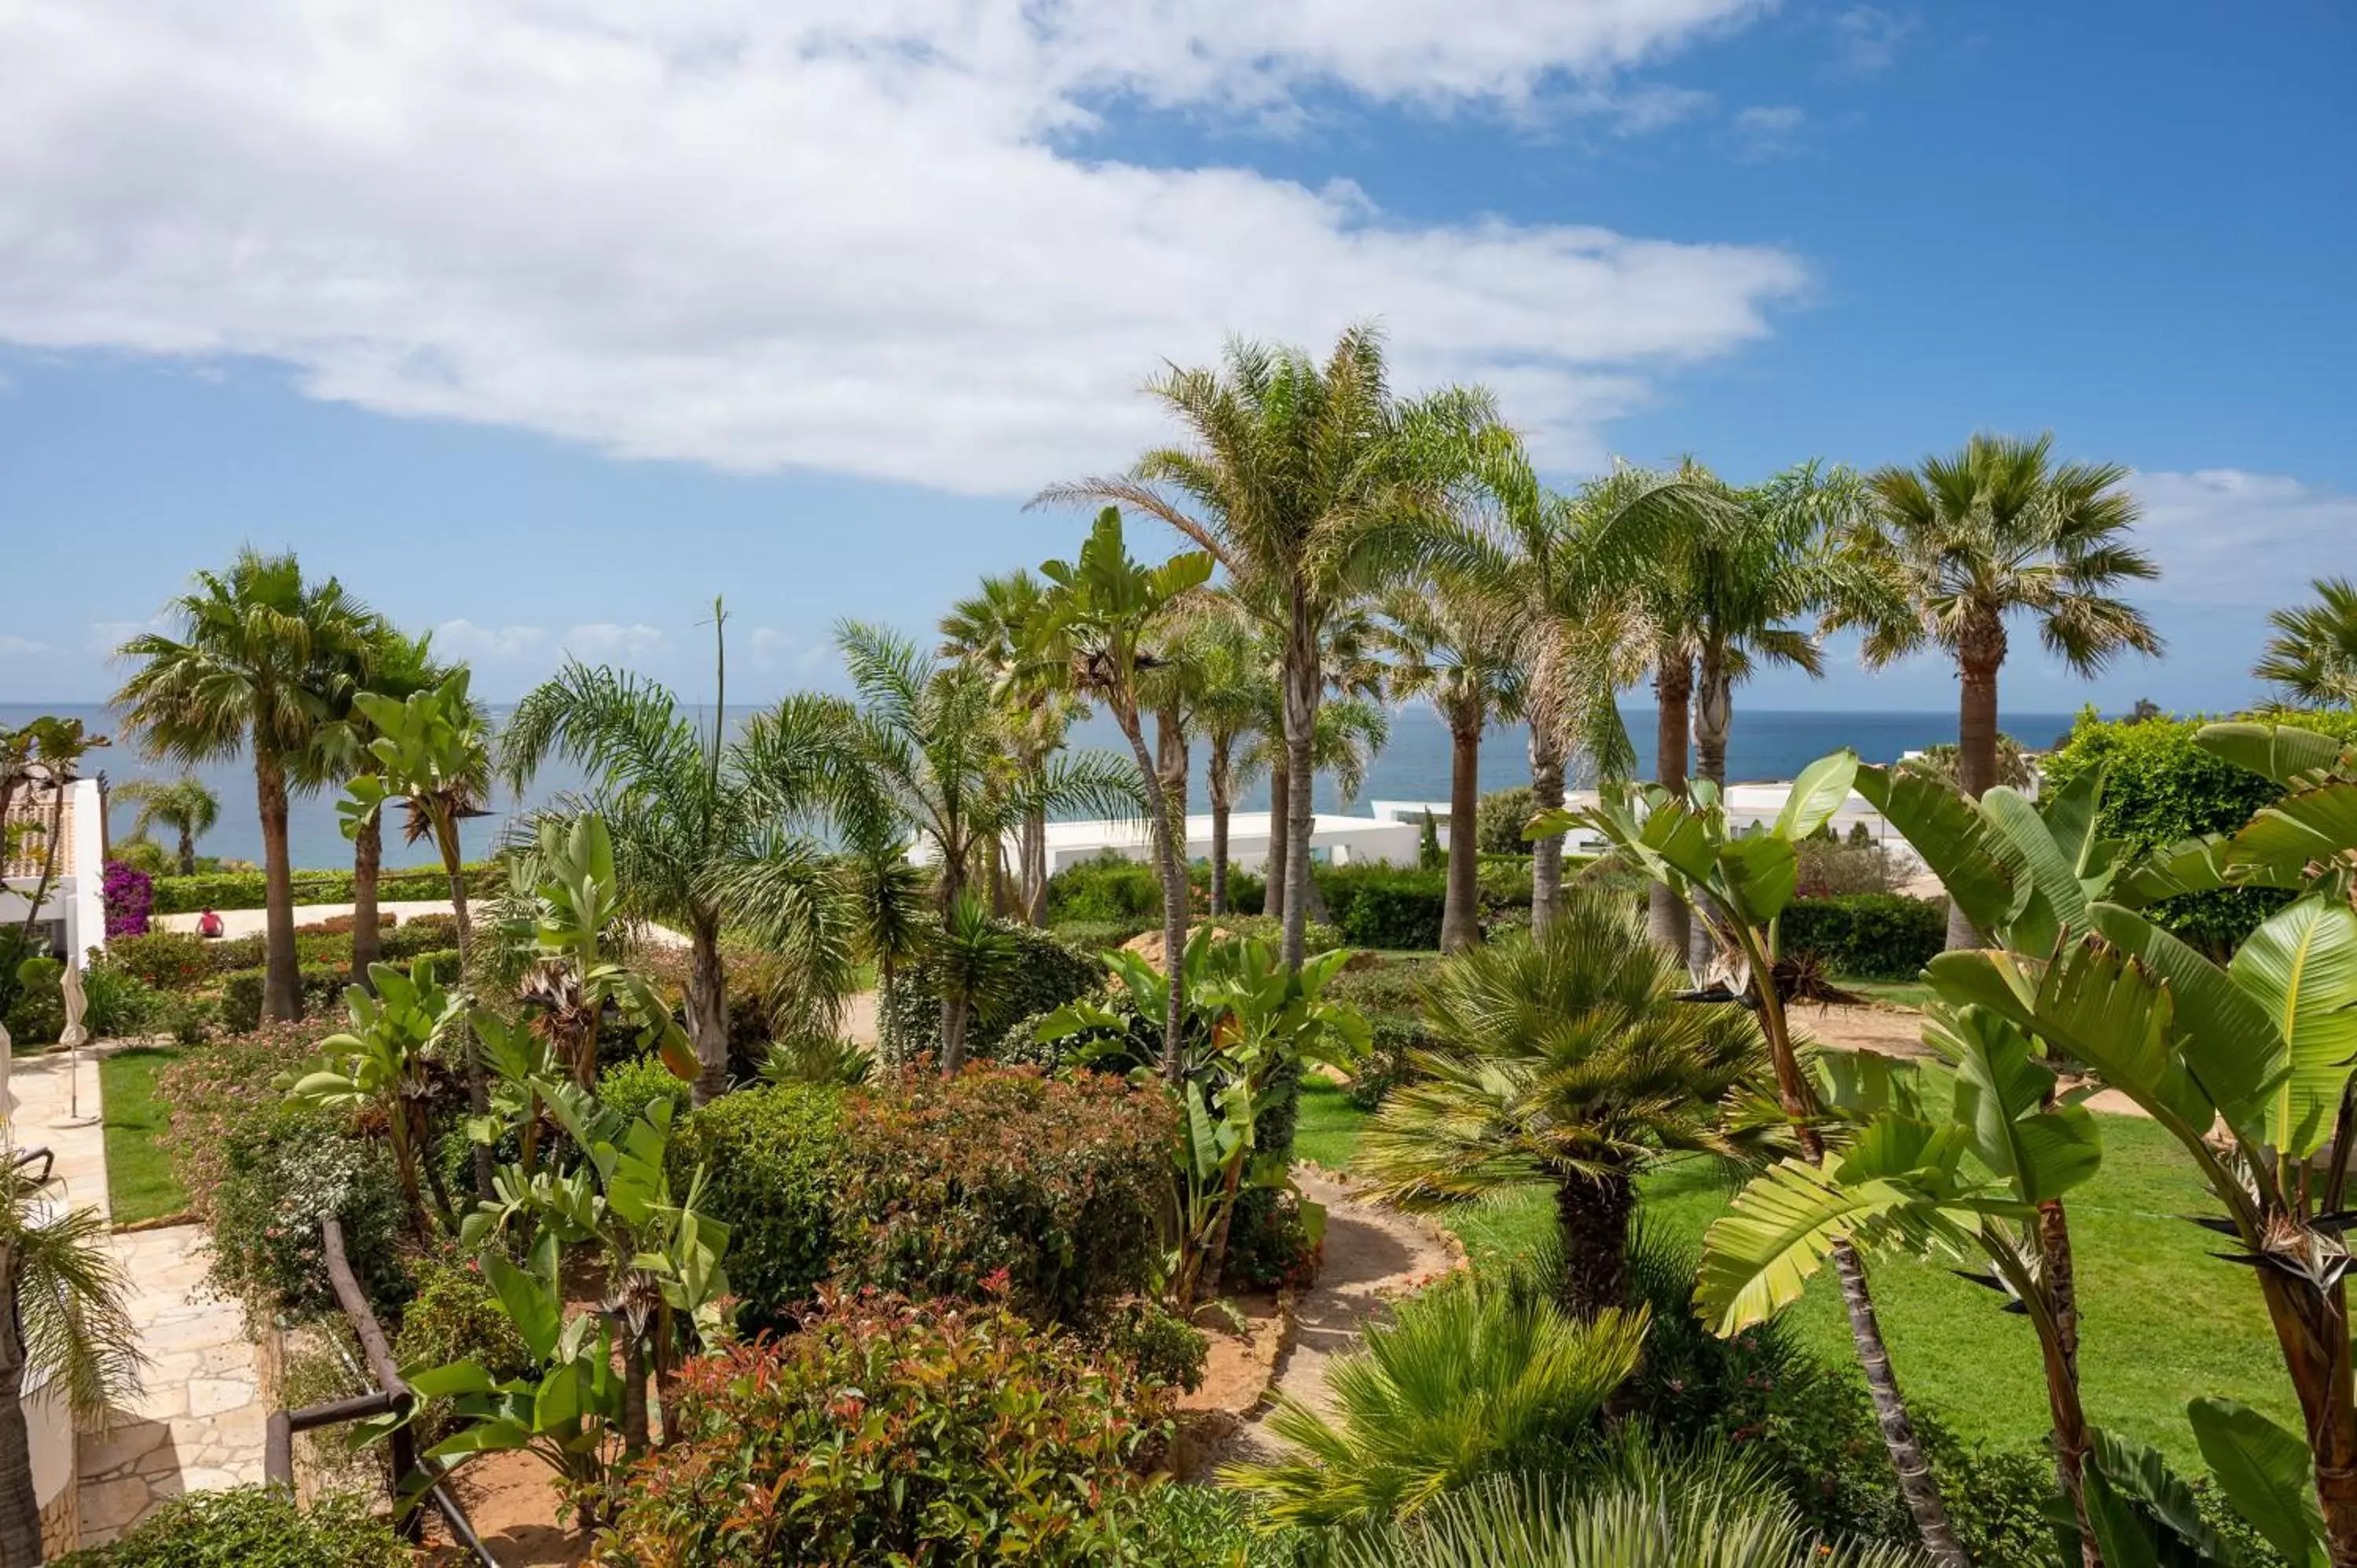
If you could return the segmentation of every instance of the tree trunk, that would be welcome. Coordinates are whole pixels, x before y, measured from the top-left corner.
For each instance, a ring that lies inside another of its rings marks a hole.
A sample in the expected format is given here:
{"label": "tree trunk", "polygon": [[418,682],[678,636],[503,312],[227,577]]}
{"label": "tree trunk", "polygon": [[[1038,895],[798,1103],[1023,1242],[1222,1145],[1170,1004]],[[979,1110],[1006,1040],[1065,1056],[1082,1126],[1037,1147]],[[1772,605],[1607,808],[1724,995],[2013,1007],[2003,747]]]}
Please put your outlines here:
{"label": "tree trunk", "polygon": [[1209,760],[1207,779],[1211,818],[1209,912],[1215,916],[1228,912],[1228,866],[1231,801],[1230,757],[1232,736],[1213,736]]}
{"label": "tree trunk", "polygon": [[2080,1387],[2077,1358],[2079,1336],[2074,1268],[2065,1211],[2060,1199],[2047,1199],[2038,1205],[2038,1229],[2041,1265],[2041,1284],[2052,1326],[2052,1342],[2045,1347],[2048,1387],[2055,1435],[2057,1480],[2072,1509],[2080,1535],[2083,1568],[2104,1568],[2104,1559],[2093,1531],[2084,1499],[2083,1475],[2089,1439]]}
{"label": "tree trunk", "polygon": [[2330,1292],[2319,1294],[2265,1268],[2257,1275],[2287,1370],[2302,1408],[2303,1423],[2313,1458],[2314,1485],[2323,1520],[2329,1560],[2334,1568],[2357,1568],[2357,1391],[2354,1388],[2345,1284],[2336,1283]]}
{"label": "tree trunk", "polygon": [[[1457,715],[1451,725],[1450,842],[1447,860],[1445,905],[1439,944],[1443,952],[1455,952],[1480,940],[1477,821],[1479,796],[1479,757],[1481,736],[1480,719]],[[1561,839],[1555,840],[1555,874],[1559,888]]]}
{"label": "tree trunk", "polygon": [[1563,1181],[1556,1189],[1557,1218],[1564,1242],[1564,1270],[1559,1287],[1559,1303],[1575,1318],[1588,1322],[1605,1309],[1629,1305],[1628,1232],[1637,1198],[1627,1175],[1618,1172],[1602,1177],[1572,1176]]}
{"label": "tree trunk", "polygon": [[185,821],[178,829],[178,862],[180,875],[194,875],[196,871],[196,857],[195,838]]}
{"label": "tree trunk", "polygon": [[1970,1563],[1946,1518],[1943,1504],[1915,1434],[1889,1359],[1862,1260],[1846,1239],[1835,1240],[1831,1250],[1852,1332],[1880,1431],[1897,1472],[1900,1493],[1928,1553],[1947,1568],[1970,1568]]}
{"label": "tree trunk", "polygon": [[381,811],[361,823],[354,841],[354,903],[351,976],[355,983],[367,985],[369,967],[380,960],[382,949],[379,929],[379,885],[382,843]]}
{"label": "tree trunk", "polygon": [[1174,809],[1164,781],[1147,750],[1134,710],[1116,714],[1141,772],[1153,814],[1152,843],[1163,892],[1166,993],[1166,1012],[1162,1066],[1166,1080],[1176,1085],[1181,1075],[1181,1028],[1185,1000],[1183,957],[1187,940],[1189,885],[1177,849],[1180,831],[1174,819]]}
{"label": "tree trunk", "polygon": [[1314,734],[1324,678],[1316,632],[1305,600],[1296,592],[1284,671],[1284,713],[1289,780],[1294,784],[1287,804],[1288,823],[1284,874],[1286,884],[1282,958],[1288,969],[1298,971],[1303,960],[1311,875],[1312,800],[1315,777]]}
{"label": "tree trunk", "polygon": [[[1549,812],[1564,805],[1566,768],[1560,736],[1541,718],[1531,725],[1529,746],[1534,814]],[[1533,842],[1533,880],[1532,929],[1534,936],[1545,934],[1563,908],[1562,879],[1564,835],[1554,835]],[[1452,844],[1457,831],[1452,825]]]}
{"label": "tree trunk", "polygon": [[1048,880],[1046,837],[1047,820],[1044,808],[1036,808],[1027,813],[1022,831],[1025,918],[1034,927],[1043,929],[1049,924],[1047,889]]}
{"label": "tree trunk", "polygon": [[944,995],[941,1006],[942,1058],[941,1071],[944,1077],[955,1077],[962,1069],[964,1059],[964,1043],[968,1008],[965,999],[953,995]]}
{"label": "tree trunk", "polygon": [[1189,761],[1189,740],[1182,715],[1177,710],[1162,710],[1156,714],[1156,766],[1172,824],[1172,834],[1177,858],[1183,867],[1189,861],[1186,822],[1188,805]]}
{"label": "tree trunk", "polygon": [[[1681,799],[1686,794],[1689,708],[1692,682],[1691,662],[1682,649],[1667,644],[1657,653],[1655,688],[1657,701],[1656,782]],[[1666,954],[1682,959],[1688,952],[1690,919],[1686,906],[1667,888],[1655,883],[1648,893],[1648,933],[1656,947]]]}
{"label": "tree trunk", "polygon": [[300,1017],[300,986],[295,935],[288,829],[288,800],[284,767],[275,754],[257,748],[255,762],[258,805],[265,858],[265,969],[264,1016],[271,1020],[292,1021]]}
{"label": "tree trunk", "polygon": [[[450,891],[456,936],[460,954],[460,971],[463,977],[471,956],[470,909],[462,865],[457,821],[453,812],[439,812],[433,825]],[[490,1112],[488,1080],[474,1032],[462,1022],[457,1027],[462,1046],[470,1115],[486,1118]],[[493,1150],[488,1145],[470,1139],[473,1183],[478,1199],[488,1203],[495,1200]]]}
{"label": "tree trunk", "polygon": [[[1959,659],[1961,684],[1958,784],[1967,796],[1977,800],[1995,781],[1997,725],[1997,673],[2004,656],[2004,633],[2000,624],[1992,634],[1986,628],[1967,636],[1968,650]],[[1949,909],[1947,946],[1950,950],[1979,948],[1983,939],[1953,899]]]}
{"label": "tree trunk", "polygon": [[23,1406],[23,1391],[27,1367],[17,1298],[17,1262],[14,1246],[0,1243],[0,1563],[31,1565],[43,1562],[39,1510],[33,1482],[28,1431]]}
{"label": "tree trunk", "polygon": [[645,1454],[649,1444],[648,1369],[642,1337],[630,1329],[626,1313],[616,1312],[611,1318],[621,1339],[623,1454],[627,1459]]}
{"label": "tree trunk", "polygon": [[[1698,777],[1713,784],[1723,803],[1727,775],[1727,749],[1731,725],[1731,679],[1727,669],[1723,650],[1713,645],[1705,647],[1700,662],[1701,671],[1692,714]],[[1706,974],[1717,955],[1706,921],[1693,919],[1688,910],[1690,931],[1687,951],[1689,971],[1697,975]]]}
{"label": "tree trunk", "polygon": [[698,1108],[728,1092],[730,1058],[725,969],[720,952],[717,927],[698,921],[691,925],[691,962],[684,1000],[690,1036],[698,1060],[698,1072],[692,1094],[693,1104]]}
{"label": "tree trunk", "polygon": [[1282,920],[1285,914],[1285,886],[1290,817],[1290,780],[1287,764],[1280,759],[1272,766],[1270,782],[1269,850],[1262,869],[1265,876],[1263,916]]}
{"label": "tree trunk", "polygon": [[1221,1209],[1207,1243],[1192,1292],[1193,1297],[1216,1299],[1222,1284],[1233,1215],[1239,1199],[1244,1161],[1250,1158],[1252,1151],[1244,1150],[1229,1165],[1223,1178]]}

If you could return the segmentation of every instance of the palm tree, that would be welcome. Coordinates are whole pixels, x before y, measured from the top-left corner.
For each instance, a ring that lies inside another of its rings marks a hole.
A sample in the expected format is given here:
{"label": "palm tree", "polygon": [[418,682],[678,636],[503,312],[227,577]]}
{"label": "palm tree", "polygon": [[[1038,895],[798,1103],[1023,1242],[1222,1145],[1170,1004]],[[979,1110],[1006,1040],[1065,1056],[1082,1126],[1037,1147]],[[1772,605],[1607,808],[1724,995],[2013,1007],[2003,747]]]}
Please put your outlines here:
{"label": "palm tree", "polygon": [[1363,324],[1346,329],[1322,365],[1300,350],[1232,340],[1218,368],[1172,369],[1147,386],[1186,429],[1189,444],[1149,450],[1125,477],[1086,478],[1042,491],[1039,501],[1116,503],[1160,519],[1217,559],[1240,596],[1282,639],[1281,682],[1290,793],[1284,861],[1271,875],[1284,886],[1284,961],[1298,968],[1309,899],[1312,749],[1324,684],[1322,632],[1331,618],[1400,575],[1420,547],[1416,520],[1437,514],[1469,458],[1471,432],[1495,422],[1488,393],[1454,387],[1420,400],[1400,400],[1392,392],[1379,332]]}
{"label": "palm tree", "polygon": [[850,766],[856,778],[856,810],[870,841],[918,839],[929,847],[939,868],[935,883],[936,908],[945,916],[955,908],[979,868],[1034,811],[1090,811],[1103,816],[1125,816],[1138,810],[1143,795],[1132,763],[1096,753],[1058,757],[1044,763],[1035,777],[1008,779],[999,766],[1003,754],[991,675],[968,661],[938,661],[905,637],[859,622],[844,620],[836,628],[837,639],[863,707],[850,740]]}
{"label": "palm tree", "polygon": [[[1330,775],[1344,800],[1354,799],[1363,786],[1367,772],[1389,741],[1389,712],[1379,699],[1360,694],[1329,694],[1320,703],[1312,739],[1311,758],[1315,773],[1301,793],[1314,789],[1316,775]],[[1271,847],[1263,914],[1282,918],[1284,883],[1276,872],[1288,827],[1285,807],[1292,798],[1289,744],[1283,733],[1281,695],[1271,685],[1271,703],[1235,756],[1231,777],[1235,787],[1249,787],[1266,777],[1271,787]],[[1309,901],[1304,918],[1323,919],[1326,909],[1314,876],[1306,886]]]}
{"label": "palm tree", "polygon": [[1362,1163],[1393,1199],[1413,1206],[1451,1205],[1537,1187],[1553,1192],[1565,1249],[1561,1305],[1580,1318],[1629,1301],[1628,1236],[1638,1176],[1669,1155],[1704,1151],[1733,1158],[1738,1150],[1720,1127],[1720,1102],[1739,1085],[1766,1079],[1770,1063],[1758,1026],[1742,1009],[1678,1002],[1683,969],[1655,948],[1618,897],[1581,892],[1573,896],[1545,933],[1513,936],[1454,954],[1440,966],[1425,994],[1428,1037],[1441,1043],[1414,1055],[1420,1079],[1388,1096],[1362,1141]]}
{"label": "palm tree", "polygon": [[2272,611],[2268,621],[2276,628],[2253,675],[2280,687],[2292,702],[2310,707],[2357,706],[2357,585],[2344,577],[2313,579],[2318,603]]}
{"label": "palm tree", "polygon": [[1163,885],[1166,987],[1164,1074],[1175,1084],[1180,1076],[1185,992],[1180,955],[1186,945],[1189,885],[1182,855],[1183,797],[1176,802],[1143,737],[1140,695],[1148,686],[1154,656],[1146,651],[1185,599],[1207,582],[1213,565],[1208,552],[1184,553],[1155,568],[1143,567],[1126,553],[1120,510],[1107,506],[1100,514],[1076,561],[1045,563],[1040,572],[1053,585],[1042,597],[1036,618],[1026,630],[1026,650],[1039,663],[1067,670],[1075,690],[1103,700],[1130,745],[1151,811],[1154,850]]}
{"label": "palm tree", "polygon": [[[1999,674],[2008,650],[2008,620],[2020,614],[2032,618],[2044,648],[2075,672],[2091,678],[2125,650],[2158,655],[2163,641],[2141,612],[2113,592],[2125,583],[2155,578],[2158,567],[2126,540],[2139,512],[2122,467],[2112,464],[2051,464],[2051,434],[2030,439],[1975,435],[1958,454],[1926,457],[1918,467],[1886,467],[1871,477],[1871,510],[1849,533],[1846,552],[1852,575],[1825,624],[1865,627],[1864,657],[1876,667],[1933,645],[1954,658],[1961,682],[1959,782],[1965,794],[1976,800],[1995,780]],[[1978,946],[1970,921],[1952,900],[1948,944],[1953,948]]]}
{"label": "palm tree", "polygon": [[1254,626],[1227,595],[1210,595],[1201,613],[1193,618],[1186,630],[1195,718],[1207,746],[1207,785],[1211,819],[1209,912],[1214,916],[1229,913],[1229,860],[1230,825],[1237,784],[1237,749],[1282,705],[1277,685]]}
{"label": "palm tree", "polygon": [[264,854],[266,920],[264,1008],[269,1018],[290,1021],[300,1015],[288,839],[289,794],[329,708],[321,688],[332,672],[364,654],[377,618],[334,579],[307,585],[293,553],[266,557],[248,547],[223,572],[199,571],[190,590],[165,607],[179,634],[143,633],[122,644],[116,657],[138,665],[113,700],[150,756],[192,764],[250,753],[253,764]]}
{"label": "palm tree", "polygon": [[942,1074],[953,1077],[962,1070],[965,1058],[965,1041],[970,1023],[979,1018],[986,1024],[995,1020],[1018,975],[1022,950],[980,900],[966,893],[943,913],[931,946],[931,976],[942,1004]]}
{"label": "palm tree", "polygon": [[1383,602],[1390,627],[1382,639],[1396,657],[1389,685],[1395,698],[1427,696],[1451,733],[1450,853],[1440,943],[1444,952],[1454,952],[1479,940],[1478,895],[1479,858],[1474,832],[1480,792],[1480,751],[1482,735],[1491,724],[1519,716],[1526,674],[1519,659],[1515,622],[1509,607],[1459,577],[1443,575],[1425,587],[1397,590]]}
{"label": "palm tree", "polygon": [[[331,717],[322,725],[302,769],[306,784],[334,786],[376,765],[368,746],[378,732],[358,699],[363,692],[397,703],[439,684],[447,673],[431,659],[430,633],[413,638],[380,620],[364,650],[328,677],[325,689]],[[378,892],[382,868],[382,837],[381,819],[371,812],[361,822],[354,837],[354,891],[352,979],[363,985],[380,953]]]}
{"label": "palm tree", "polygon": [[28,1165],[0,1163],[0,1563],[36,1563],[45,1560],[23,1401],[27,1376],[44,1374],[80,1425],[96,1427],[113,1405],[136,1392],[140,1362],[137,1330],[126,1309],[128,1283],[109,1245],[106,1220],[95,1208],[83,1207],[53,1216]]}
{"label": "palm tree", "polygon": [[180,875],[193,875],[196,869],[196,841],[218,824],[220,799],[197,775],[185,773],[171,782],[141,779],[124,784],[113,792],[116,799],[138,806],[132,836],[145,836],[158,822],[173,830],[178,838],[177,861]]}
{"label": "palm tree", "polygon": [[852,762],[854,715],[840,699],[796,695],[755,716],[732,738],[726,728],[724,643],[720,658],[721,682],[708,727],[689,719],[670,690],[626,672],[572,662],[523,698],[500,738],[500,769],[520,791],[551,755],[582,766],[592,780],[586,800],[560,803],[562,812],[593,811],[608,823],[628,915],[678,929],[690,948],[685,1011],[698,1064],[694,1101],[699,1105],[727,1090],[729,1079],[726,977],[720,949],[724,928],[740,928],[792,961],[799,975],[833,1000],[847,987],[851,933],[838,905],[834,878],[820,843],[802,830],[825,821]]}

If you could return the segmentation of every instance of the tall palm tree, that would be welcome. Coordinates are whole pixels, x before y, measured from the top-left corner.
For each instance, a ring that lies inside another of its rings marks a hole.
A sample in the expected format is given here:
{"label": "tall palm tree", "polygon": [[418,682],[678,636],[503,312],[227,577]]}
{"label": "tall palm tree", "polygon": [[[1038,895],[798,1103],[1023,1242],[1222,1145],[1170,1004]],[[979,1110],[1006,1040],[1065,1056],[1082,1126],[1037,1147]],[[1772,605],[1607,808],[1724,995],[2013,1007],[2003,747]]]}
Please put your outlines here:
{"label": "tall palm tree", "polygon": [[178,623],[178,637],[150,631],[122,643],[116,657],[137,666],[113,700],[149,755],[190,764],[249,754],[253,760],[264,853],[266,919],[264,1009],[269,1018],[289,1021],[300,1015],[288,835],[289,796],[330,705],[322,689],[334,671],[364,656],[377,618],[334,579],[307,585],[293,553],[267,557],[247,547],[224,572],[199,571],[190,590],[166,606],[165,615]]}
{"label": "tall palm tree", "polygon": [[[377,622],[366,646],[328,675],[323,689],[329,713],[305,760],[302,775],[307,785],[333,787],[377,766],[368,748],[378,733],[358,698],[364,692],[396,703],[440,684],[449,672],[431,658],[430,633],[411,637],[387,622]],[[381,953],[377,897],[382,871],[382,836],[381,818],[372,813],[361,822],[354,838],[353,981],[362,984]]]}
{"label": "tall palm tree", "polygon": [[196,872],[196,841],[218,824],[220,798],[195,774],[185,774],[168,782],[143,779],[130,781],[113,791],[115,799],[138,807],[132,835],[144,836],[159,822],[177,834],[177,863],[180,875],[191,875]]}
{"label": "tall palm tree", "polygon": [[1414,401],[1394,395],[1378,330],[1363,325],[1347,328],[1322,364],[1299,350],[1232,340],[1217,368],[1172,369],[1147,385],[1185,430],[1189,444],[1148,450],[1125,477],[1089,478],[1049,489],[1039,501],[1115,503],[1160,519],[1216,558],[1244,602],[1265,618],[1282,639],[1281,683],[1290,782],[1284,863],[1271,873],[1284,886],[1284,959],[1298,967],[1309,900],[1312,750],[1324,685],[1321,633],[1329,619],[1397,577],[1419,549],[1415,520],[1437,514],[1465,473],[1472,431],[1494,423],[1492,401],[1483,391],[1453,388]]}
{"label": "tall palm tree", "polygon": [[1535,1187],[1553,1192],[1566,1255],[1560,1287],[1565,1307],[1583,1318],[1628,1302],[1628,1235],[1638,1176],[1669,1155],[1701,1151],[1734,1157],[1738,1148],[1721,1129],[1720,1102],[1740,1084],[1767,1081],[1770,1063],[1758,1026],[1742,1008],[1680,1003],[1683,968],[1657,950],[1616,896],[1576,893],[1544,934],[1516,934],[1454,954],[1440,966],[1425,994],[1429,1037],[1440,1043],[1414,1056],[1421,1077],[1386,1099],[1362,1141],[1363,1164],[1394,1200],[1421,1207],[1466,1202]]}
{"label": "tall palm tree", "polygon": [[[2076,673],[2092,678],[2125,650],[2158,655],[2163,641],[2142,613],[2115,590],[2158,575],[2158,567],[2127,539],[2139,514],[2121,465],[2051,462],[2051,434],[2032,440],[1978,434],[1954,455],[1927,456],[1917,467],[1886,467],[1870,478],[1871,508],[1849,532],[1846,551],[1852,574],[1826,624],[1866,628],[1862,651],[1869,665],[1880,666],[1932,645],[1954,658],[1960,680],[1959,783],[1967,795],[1977,800],[1995,779],[1999,673],[2009,650],[2008,620],[2029,617],[2045,649]],[[1949,946],[1978,946],[1971,922],[1951,901]]]}
{"label": "tall palm tree", "polygon": [[1276,682],[1256,628],[1228,595],[1214,594],[1189,624],[1186,632],[1195,720],[1207,746],[1207,787],[1211,821],[1209,910],[1214,916],[1229,912],[1229,859],[1230,828],[1236,788],[1238,750],[1282,704]]}
{"label": "tall palm tree", "polygon": [[2253,675],[2280,687],[2292,702],[2310,707],[2357,706],[2357,584],[2343,576],[2312,580],[2318,602],[2273,611],[2268,621],[2276,628]]}
{"label": "tall palm tree", "polygon": [[762,945],[784,955],[821,1004],[830,1004],[847,989],[852,939],[824,850],[808,830],[825,822],[853,758],[853,714],[840,699],[795,695],[751,717],[737,736],[728,734],[719,607],[715,605],[721,681],[708,725],[688,717],[672,691],[627,672],[571,662],[520,702],[500,739],[500,769],[520,791],[552,755],[583,767],[591,779],[586,799],[559,802],[560,812],[591,811],[603,818],[611,835],[626,914],[679,929],[690,948],[685,1011],[698,1065],[694,1102],[704,1104],[729,1089],[726,977],[720,947],[724,928],[743,929]]}
{"label": "tall palm tree", "polygon": [[1396,658],[1389,683],[1394,698],[1427,696],[1451,733],[1450,843],[1440,943],[1450,953],[1479,940],[1477,851],[1474,830],[1480,794],[1480,750],[1483,733],[1491,724],[1519,716],[1526,674],[1520,658],[1515,619],[1509,607],[1455,575],[1437,575],[1427,585],[1395,591],[1383,601],[1388,628],[1382,639]]}
{"label": "tall palm tree", "polygon": [[79,1424],[94,1427],[114,1404],[135,1393],[141,1362],[137,1330],[125,1306],[129,1285],[111,1250],[104,1216],[87,1207],[52,1215],[28,1165],[0,1162],[0,1563],[36,1563],[45,1560],[23,1400],[27,1376],[45,1373]]}
{"label": "tall palm tree", "polygon": [[934,886],[937,910],[948,916],[1005,838],[1033,814],[1082,810],[1102,816],[1128,816],[1140,809],[1144,796],[1133,763],[1100,754],[1064,755],[1048,760],[1035,778],[1008,779],[1004,776],[992,675],[965,660],[938,660],[904,636],[848,619],[836,627],[836,638],[862,705],[850,745],[861,798],[858,808],[870,835],[924,842],[939,867]]}

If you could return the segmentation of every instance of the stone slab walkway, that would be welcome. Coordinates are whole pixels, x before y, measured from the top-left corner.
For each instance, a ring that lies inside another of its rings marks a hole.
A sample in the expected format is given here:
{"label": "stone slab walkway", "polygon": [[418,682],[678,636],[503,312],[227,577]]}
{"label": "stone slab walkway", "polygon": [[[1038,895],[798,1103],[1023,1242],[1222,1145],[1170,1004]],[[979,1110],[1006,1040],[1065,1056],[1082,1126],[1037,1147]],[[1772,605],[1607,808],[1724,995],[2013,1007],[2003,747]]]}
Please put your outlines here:
{"label": "stone slab walkway", "polygon": [[[186,1225],[114,1235],[110,1240],[131,1286],[129,1308],[147,1359],[139,1393],[80,1438],[81,1545],[104,1545],[134,1527],[158,1505],[186,1492],[261,1482],[266,1411],[261,1403],[253,1346],[244,1333],[242,1310],[205,1291],[200,1227]],[[95,1054],[84,1052],[73,1082],[63,1054],[15,1058],[10,1077],[13,1140],[18,1146],[49,1146],[56,1157],[53,1191],[69,1206],[108,1208],[102,1127],[69,1125],[76,1089],[82,1117],[96,1118],[101,1091]]]}

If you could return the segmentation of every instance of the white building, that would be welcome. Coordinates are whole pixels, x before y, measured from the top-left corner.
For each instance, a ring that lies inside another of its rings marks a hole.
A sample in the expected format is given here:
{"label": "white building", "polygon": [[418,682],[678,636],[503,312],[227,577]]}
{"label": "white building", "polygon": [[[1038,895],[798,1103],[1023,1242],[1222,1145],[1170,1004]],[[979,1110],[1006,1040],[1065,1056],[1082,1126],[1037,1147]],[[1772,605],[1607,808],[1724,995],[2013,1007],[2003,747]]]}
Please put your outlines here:
{"label": "white building", "polygon": [[[82,965],[91,948],[104,946],[102,806],[99,783],[91,778],[69,783],[64,810],[57,824],[55,874],[34,923],[37,939],[44,939],[47,951]],[[9,815],[9,828],[24,830],[16,854],[0,871],[0,928],[13,929],[25,920],[28,902],[39,887],[57,799],[53,789],[38,786],[21,792]]]}
{"label": "white building", "polygon": [[[1318,812],[1312,818],[1311,852],[1314,860],[1332,865],[1379,864],[1413,866],[1418,860],[1422,818],[1412,823],[1369,817]],[[1046,828],[1047,868],[1049,875],[1108,854],[1140,862],[1151,861],[1152,848],[1147,819],[1140,818],[1051,822]],[[1230,862],[1249,869],[1263,869],[1268,857],[1271,813],[1264,811],[1232,812],[1228,850]],[[1185,849],[1189,859],[1209,854],[1212,822],[1209,813],[1187,817]],[[919,865],[930,864],[935,854],[931,843],[921,840],[911,846],[910,858]],[[1018,848],[1010,834],[1006,849],[1012,864]]]}

